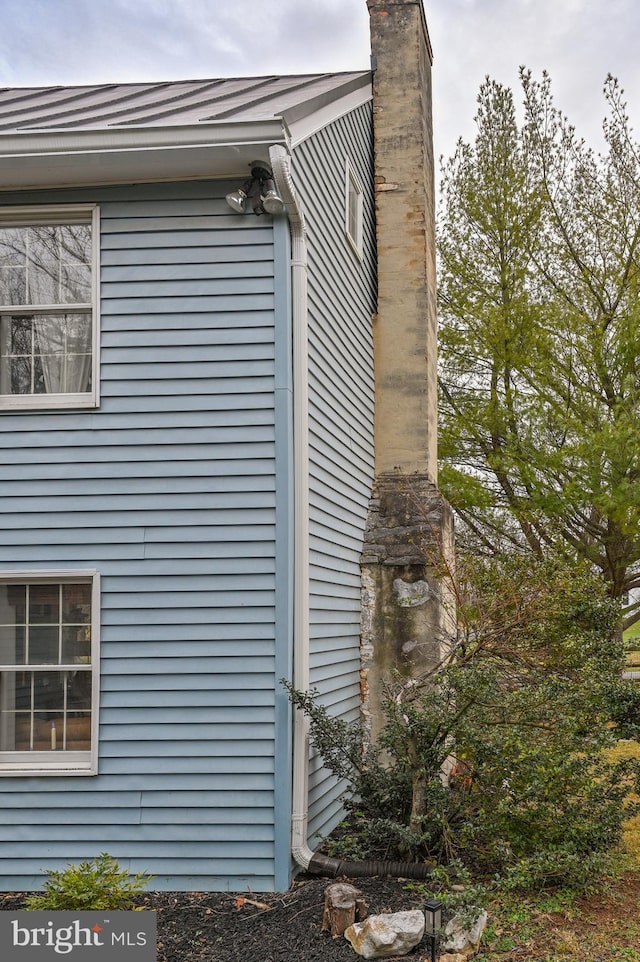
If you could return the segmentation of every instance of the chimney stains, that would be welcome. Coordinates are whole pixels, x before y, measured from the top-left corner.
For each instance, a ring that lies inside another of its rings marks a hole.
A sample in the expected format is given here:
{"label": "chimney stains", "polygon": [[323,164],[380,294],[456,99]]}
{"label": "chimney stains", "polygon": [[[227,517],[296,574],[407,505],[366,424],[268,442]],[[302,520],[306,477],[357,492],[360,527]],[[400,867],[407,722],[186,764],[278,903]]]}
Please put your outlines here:
{"label": "chimney stains", "polygon": [[[422,0],[368,0],[372,49],[376,70],[373,76],[373,110],[378,268],[378,304],[373,326],[376,388],[376,479],[370,504],[362,559],[362,622],[361,645],[363,715],[368,733],[374,740],[382,725],[385,684],[393,670],[414,678],[438,663],[451,626],[448,603],[432,559],[449,559],[453,538],[452,514],[436,488],[437,379],[436,375],[435,238],[434,167],[431,125],[431,51]],[[394,586],[402,584],[420,597],[420,604],[408,604]]]}

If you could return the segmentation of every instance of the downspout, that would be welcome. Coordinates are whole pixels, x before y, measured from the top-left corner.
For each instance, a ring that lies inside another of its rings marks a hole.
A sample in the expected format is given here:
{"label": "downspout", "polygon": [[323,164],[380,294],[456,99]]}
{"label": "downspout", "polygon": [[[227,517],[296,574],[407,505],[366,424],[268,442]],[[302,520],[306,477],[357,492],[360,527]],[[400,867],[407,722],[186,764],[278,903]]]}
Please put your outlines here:
{"label": "downspout", "polygon": [[[304,214],[291,177],[289,152],[280,145],[273,145],[269,151],[274,180],[288,215],[291,240],[292,321],[293,337],[293,438],[294,460],[294,540],[293,686],[298,690],[307,692],[309,688],[309,527],[308,346],[307,244]],[[307,843],[309,730],[308,721],[303,712],[295,711],[293,733],[292,832],[291,840],[292,856],[300,867],[308,870],[313,854]]]}
{"label": "downspout", "polygon": [[[294,594],[293,685],[297,690],[306,692],[309,688],[309,501],[308,314],[307,277],[307,246],[304,214],[291,177],[289,153],[280,144],[269,149],[270,161],[275,183],[288,215],[291,240],[291,260],[293,361],[294,509]],[[329,877],[348,876],[352,877],[379,876],[424,879],[432,875],[433,865],[426,863],[412,863],[369,860],[350,862],[313,852],[307,843],[308,827],[308,782],[309,726],[305,713],[294,711],[291,837],[292,856],[298,866],[311,873]]]}

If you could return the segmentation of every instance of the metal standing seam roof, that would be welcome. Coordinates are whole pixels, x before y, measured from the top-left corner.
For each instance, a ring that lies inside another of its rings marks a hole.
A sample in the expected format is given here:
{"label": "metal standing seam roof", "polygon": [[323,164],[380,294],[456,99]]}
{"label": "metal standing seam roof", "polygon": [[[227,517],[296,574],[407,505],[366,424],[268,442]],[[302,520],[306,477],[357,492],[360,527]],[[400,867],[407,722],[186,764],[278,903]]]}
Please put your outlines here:
{"label": "metal standing seam roof", "polygon": [[0,89],[0,134],[33,133],[53,131],[94,130],[181,126],[236,122],[255,122],[278,119],[301,119],[361,85],[370,72],[355,72],[138,83]]}

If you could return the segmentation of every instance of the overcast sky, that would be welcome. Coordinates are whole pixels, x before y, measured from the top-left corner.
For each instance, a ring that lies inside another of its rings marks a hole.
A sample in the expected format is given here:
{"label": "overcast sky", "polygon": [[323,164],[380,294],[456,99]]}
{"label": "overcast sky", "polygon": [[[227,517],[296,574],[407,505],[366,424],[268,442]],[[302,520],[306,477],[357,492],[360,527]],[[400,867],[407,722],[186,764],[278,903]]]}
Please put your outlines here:
{"label": "overcast sky", "polygon": [[[364,0],[181,0],[0,0],[0,86],[28,86],[177,79],[362,69],[369,67],[368,14]],[[436,153],[450,156],[458,136],[473,137],[476,92],[485,74],[517,89],[519,64],[530,67],[538,77],[544,68],[551,73],[556,104],[566,112],[580,134],[597,147],[604,106],[601,89],[608,71],[617,76],[625,89],[636,131],[640,130],[640,60],[637,49],[640,32],[640,0],[424,0],[434,54],[434,98]]]}

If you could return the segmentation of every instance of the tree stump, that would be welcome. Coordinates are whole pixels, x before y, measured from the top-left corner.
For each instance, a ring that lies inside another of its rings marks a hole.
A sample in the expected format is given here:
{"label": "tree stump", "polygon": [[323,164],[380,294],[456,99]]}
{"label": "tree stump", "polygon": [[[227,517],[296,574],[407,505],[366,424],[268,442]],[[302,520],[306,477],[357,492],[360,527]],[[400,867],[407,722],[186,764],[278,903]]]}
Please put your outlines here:
{"label": "tree stump", "polygon": [[362,892],[350,884],[339,882],[328,886],[325,893],[325,902],[322,926],[322,931],[329,931],[334,939],[343,936],[346,929],[356,921],[361,921],[366,917],[367,905]]}

